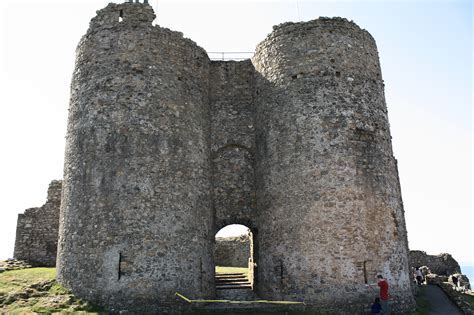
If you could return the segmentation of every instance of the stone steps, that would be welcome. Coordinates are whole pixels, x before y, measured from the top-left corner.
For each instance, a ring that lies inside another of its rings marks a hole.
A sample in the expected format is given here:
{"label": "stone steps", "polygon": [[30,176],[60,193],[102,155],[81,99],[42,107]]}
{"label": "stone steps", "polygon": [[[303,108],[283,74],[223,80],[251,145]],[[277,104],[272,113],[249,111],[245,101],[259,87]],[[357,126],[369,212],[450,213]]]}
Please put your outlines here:
{"label": "stone steps", "polygon": [[304,305],[289,305],[252,302],[262,300],[252,289],[251,283],[246,275],[242,273],[216,273],[215,281],[216,287],[216,300],[227,300],[233,302],[220,302],[210,303],[200,306],[199,309],[205,311],[213,312],[213,311],[229,313],[234,312],[276,312],[299,311],[304,310]]}
{"label": "stone steps", "polygon": [[241,273],[217,273],[215,279],[216,290],[251,290],[252,288],[251,284],[249,280],[245,274]]}

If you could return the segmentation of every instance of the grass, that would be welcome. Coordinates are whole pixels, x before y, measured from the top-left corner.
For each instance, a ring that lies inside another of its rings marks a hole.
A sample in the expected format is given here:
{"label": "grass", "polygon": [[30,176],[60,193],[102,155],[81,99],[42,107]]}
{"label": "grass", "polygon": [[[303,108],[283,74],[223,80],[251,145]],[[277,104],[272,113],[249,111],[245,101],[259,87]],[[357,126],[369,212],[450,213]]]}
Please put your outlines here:
{"label": "grass", "polygon": [[248,277],[248,268],[244,267],[239,267],[221,266],[216,266],[216,273],[244,273],[246,277],[247,275]]}
{"label": "grass", "polygon": [[462,300],[469,304],[470,308],[473,309],[474,309],[474,293],[470,292],[472,293],[461,293]]}
{"label": "grass", "polygon": [[106,314],[99,309],[88,303],[74,297],[70,292],[55,281],[56,273],[55,268],[29,268],[26,269],[6,271],[0,274],[0,314],[46,314]]}
{"label": "grass", "polygon": [[7,271],[0,274],[0,295],[4,295],[9,293],[13,293],[22,291],[27,288],[30,284],[51,280],[56,278],[56,272],[55,268],[30,268],[26,269]]}
{"label": "grass", "polygon": [[416,296],[416,307],[415,311],[411,312],[410,315],[427,315],[429,311],[429,303],[425,295],[426,286],[422,286],[418,288],[418,292]]}

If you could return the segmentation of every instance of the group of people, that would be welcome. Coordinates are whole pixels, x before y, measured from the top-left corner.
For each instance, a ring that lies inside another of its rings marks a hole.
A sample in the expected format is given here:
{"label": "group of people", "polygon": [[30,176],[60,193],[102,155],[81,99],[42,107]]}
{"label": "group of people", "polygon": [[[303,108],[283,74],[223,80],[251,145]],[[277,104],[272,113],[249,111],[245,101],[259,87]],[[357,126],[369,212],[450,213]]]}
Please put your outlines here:
{"label": "group of people", "polygon": [[[422,267],[418,267],[416,268],[412,269],[413,275],[413,279],[415,283],[419,286],[423,285],[424,284],[426,279],[425,274],[426,276],[426,270],[421,270],[424,268]],[[459,284],[459,280],[457,276],[455,275],[451,275],[450,277],[453,284],[454,289],[457,289]]]}
{"label": "group of people", "polygon": [[[390,311],[388,303],[388,297],[389,299],[388,291],[389,287],[388,280],[384,279],[382,275],[378,275],[377,278],[377,285],[379,288],[379,293],[372,304],[371,305],[371,314],[382,314],[386,315],[390,314]],[[370,288],[373,287],[370,285],[366,285]]]}

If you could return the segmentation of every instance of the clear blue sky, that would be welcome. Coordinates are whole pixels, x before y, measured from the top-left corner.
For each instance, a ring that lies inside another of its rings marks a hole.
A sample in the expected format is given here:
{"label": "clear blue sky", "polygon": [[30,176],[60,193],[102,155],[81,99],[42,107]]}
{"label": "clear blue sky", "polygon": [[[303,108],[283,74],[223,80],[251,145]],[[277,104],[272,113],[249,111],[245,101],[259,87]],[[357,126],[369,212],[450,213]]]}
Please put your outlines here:
{"label": "clear blue sky", "polygon": [[[449,251],[461,263],[474,265],[473,248],[472,177],[472,1],[330,1],[193,1],[149,0],[157,10],[157,24],[182,32],[208,51],[253,51],[255,47],[271,30],[273,25],[288,21],[308,20],[323,16],[341,16],[353,20],[372,34],[378,45],[384,81],[395,155],[399,162],[399,170],[405,207],[410,248],[425,250],[432,254]],[[51,179],[61,178],[70,80],[74,64],[74,49],[96,11],[105,6],[109,1],[36,1],[0,0],[0,88],[1,92],[0,121],[1,160],[0,167],[0,259],[12,256],[17,213],[29,207],[39,206],[45,202],[47,185]]]}

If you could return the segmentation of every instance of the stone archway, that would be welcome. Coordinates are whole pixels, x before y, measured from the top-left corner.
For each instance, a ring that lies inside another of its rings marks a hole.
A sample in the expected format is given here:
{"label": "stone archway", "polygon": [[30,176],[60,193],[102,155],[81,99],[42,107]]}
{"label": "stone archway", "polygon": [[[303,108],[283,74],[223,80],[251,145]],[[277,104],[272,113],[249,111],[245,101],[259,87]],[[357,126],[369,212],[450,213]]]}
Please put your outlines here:
{"label": "stone archway", "polygon": [[243,298],[250,299],[255,298],[254,290],[256,281],[255,272],[256,262],[254,233],[249,227],[239,224],[230,224],[222,228],[216,233],[213,257],[215,266],[216,275],[215,279],[216,297],[230,299],[234,298]]}

